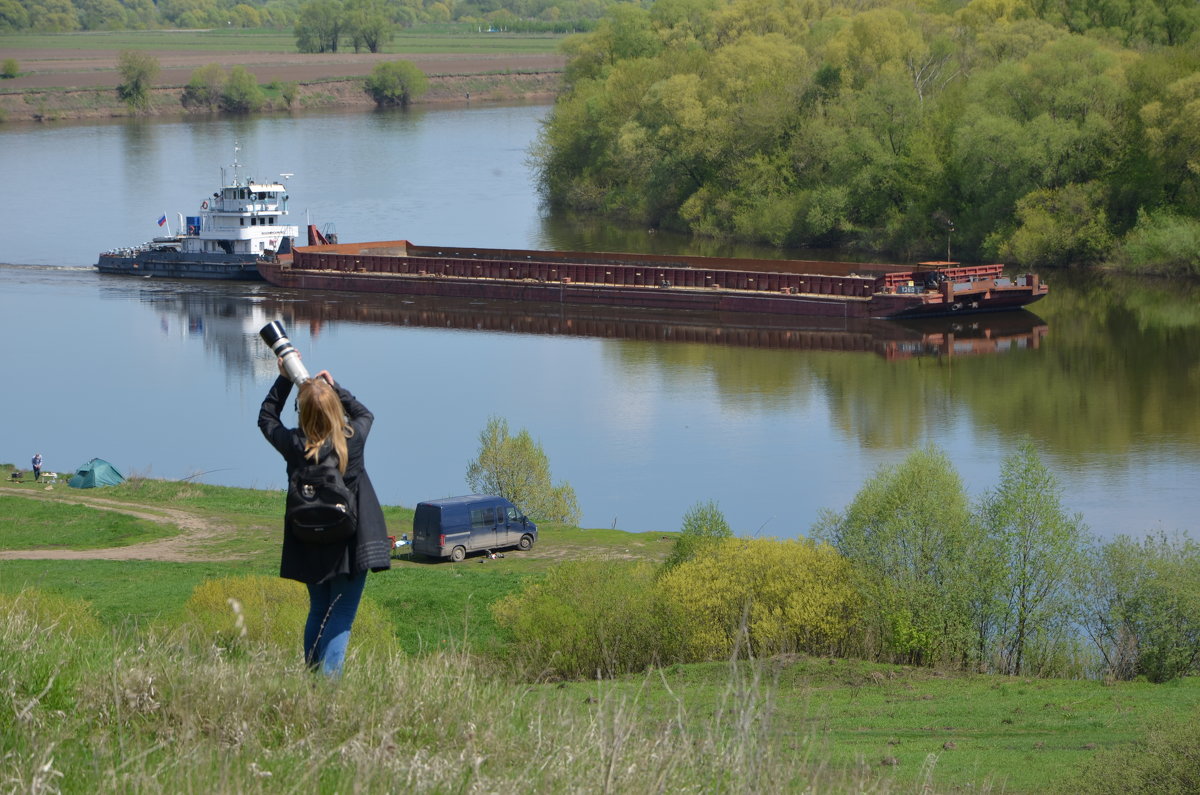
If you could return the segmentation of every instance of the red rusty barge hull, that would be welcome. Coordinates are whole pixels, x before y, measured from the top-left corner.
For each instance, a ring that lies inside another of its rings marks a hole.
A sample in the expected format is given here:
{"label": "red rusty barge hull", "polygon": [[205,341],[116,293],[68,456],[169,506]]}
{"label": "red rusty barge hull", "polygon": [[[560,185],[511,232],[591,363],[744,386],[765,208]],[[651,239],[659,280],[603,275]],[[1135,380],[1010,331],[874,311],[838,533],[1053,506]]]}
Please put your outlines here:
{"label": "red rusty barge hull", "polygon": [[258,270],[269,283],[291,288],[573,304],[608,305],[648,309],[875,318],[933,316],[1015,309],[1044,297],[1048,288],[1033,274],[1005,279],[1000,265],[965,266],[942,262],[910,266],[822,261],[764,260],[606,253],[481,249],[420,246],[402,240],[300,247],[278,261],[261,263]]}

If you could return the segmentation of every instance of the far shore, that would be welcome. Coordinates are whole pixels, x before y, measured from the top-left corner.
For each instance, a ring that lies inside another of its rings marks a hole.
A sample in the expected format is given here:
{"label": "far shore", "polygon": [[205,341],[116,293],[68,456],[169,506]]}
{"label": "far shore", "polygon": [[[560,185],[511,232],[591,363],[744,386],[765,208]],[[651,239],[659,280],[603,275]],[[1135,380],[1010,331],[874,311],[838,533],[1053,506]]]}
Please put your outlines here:
{"label": "far shore", "polygon": [[72,51],[46,49],[17,52],[22,74],[13,79],[0,81],[0,120],[7,122],[37,122],[141,116],[209,116],[209,110],[189,110],[180,103],[183,90],[193,70],[208,63],[240,64],[253,74],[261,85],[296,83],[296,97],[290,109],[274,92],[263,111],[299,110],[339,107],[369,109],[375,104],[363,89],[363,80],[378,63],[402,58],[415,64],[429,76],[429,89],[414,105],[481,102],[552,101],[561,86],[565,58],[556,54],[427,54],[409,55],[353,53],[316,55],[270,52],[153,52],[161,66],[148,111],[135,112],[116,95],[118,51]]}

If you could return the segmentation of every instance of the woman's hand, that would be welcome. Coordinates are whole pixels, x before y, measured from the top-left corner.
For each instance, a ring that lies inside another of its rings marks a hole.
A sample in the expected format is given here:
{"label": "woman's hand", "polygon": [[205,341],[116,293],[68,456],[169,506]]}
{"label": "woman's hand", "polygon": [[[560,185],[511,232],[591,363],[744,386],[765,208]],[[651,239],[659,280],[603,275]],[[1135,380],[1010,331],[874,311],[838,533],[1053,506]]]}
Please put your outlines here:
{"label": "woman's hand", "polygon": [[315,378],[324,378],[330,386],[334,386],[335,384],[334,380],[328,370],[322,370],[316,374]]}

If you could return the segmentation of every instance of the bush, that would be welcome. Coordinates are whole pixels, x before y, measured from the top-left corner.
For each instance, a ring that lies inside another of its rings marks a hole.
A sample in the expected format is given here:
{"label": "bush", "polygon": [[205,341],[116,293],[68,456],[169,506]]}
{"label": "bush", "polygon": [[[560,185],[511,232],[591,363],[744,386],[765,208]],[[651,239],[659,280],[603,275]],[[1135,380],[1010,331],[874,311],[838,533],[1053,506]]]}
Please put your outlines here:
{"label": "bush", "polygon": [[738,651],[761,656],[787,652],[841,654],[858,622],[860,596],[854,587],[850,563],[830,546],[807,540],[729,539],[704,546],[695,557],[663,575],[660,581],[663,597],[682,621],[676,626],[685,646],[686,659],[697,661],[723,659]]}
{"label": "bush", "polygon": [[1001,255],[1026,266],[1066,265],[1086,265],[1102,261],[1113,244],[1105,209],[1103,191],[1098,182],[1084,184],[1070,184],[1057,189],[1046,188],[1033,191],[1017,202],[1016,211],[1019,221],[1019,227],[1000,248]]}
{"label": "bush", "polygon": [[17,77],[20,73],[18,61],[12,58],[6,58],[0,66],[0,79],[9,79]]}
{"label": "bush", "polygon": [[206,107],[210,109],[216,109],[220,104],[225,87],[227,76],[224,70],[219,64],[211,63],[195,69],[192,73],[188,83],[183,92],[181,100],[184,107]]}
{"label": "bush", "polygon": [[564,563],[552,569],[542,581],[528,584],[520,592],[507,596],[491,607],[497,622],[512,633],[519,656],[532,675],[569,678],[618,675],[674,660],[678,625],[667,606],[657,597],[653,567],[645,563],[588,561]]}
{"label": "bush", "polygon": [[298,84],[292,80],[283,84],[280,88],[280,94],[287,108],[292,108],[298,96],[299,90]]}
{"label": "bush", "polygon": [[[276,577],[249,575],[208,580],[195,589],[183,608],[187,619],[220,648],[230,651],[244,651],[263,646],[284,650],[293,649],[300,654],[308,608],[307,590],[301,583]],[[352,647],[372,652],[394,648],[394,631],[382,608],[365,596],[360,604],[351,634]]]}
{"label": "bush", "polygon": [[1200,658],[1200,544],[1185,537],[1159,537],[1136,540],[1126,536],[1119,536],[1096,549],[1090,569],[1089,599],[1083,622],[1105,663],[1107,675],[1121,680],[1143,676],[1153,682],[1163,682],[1195,672]]}
{"label": "bush", "polygon": [[246,113],[258,111],[265,102],[265,95],[262,89],[258,84],[256,77],[241,65],[236,65],[231,69],[221,94],[220,105],[223,110],[236,113]]}
{"label": "bush", "polygon": [[1131,747],[1104,752],[1091,759],[1081,774],[1067,781],[1060,791],[1073,793],[1084,792],[1100,795],[1107,793],[1114,795],[1163,795],[1167,793],[1194,793],[1200,790],[1200,755],[1196,751],[1200,738],[1200,709],[1179,722],[1161,725],[1151,730],[1145,738]]}
{"label": "bush", "polygon": [[153,82],[159,73],[160,69],[158,60],[147,53],[128,50],[119,53],[118,67],[122,80],[117,89],[118,94],[130,107],[139,110],[147,110],[150,105],[150,91]]}
{"label": "bush", "polygon": [[710,501],[703,503],[697,503],[685,513],[680,534],[670,554],[664,564],[664,568],[669,569],[695,557],[707,545],[733,536],[732,530],[716,502]]}
{"label": "bush", "polygon": [[401,60],[382,63],[376,66],[366,81],[366,89],[378,106],[395,106],[406,107],[414,100],[423,95],[427,88],[427,78],[421,70],[410,62]]}
{"label": "bush", "polygon": [[1139,211],[1137,223],[1114,251],[1113,262],[1121,268],[1138,272],[1189,275],[1200,275],[1200,220],[1177,214],[1166,209],[1151,212]]}

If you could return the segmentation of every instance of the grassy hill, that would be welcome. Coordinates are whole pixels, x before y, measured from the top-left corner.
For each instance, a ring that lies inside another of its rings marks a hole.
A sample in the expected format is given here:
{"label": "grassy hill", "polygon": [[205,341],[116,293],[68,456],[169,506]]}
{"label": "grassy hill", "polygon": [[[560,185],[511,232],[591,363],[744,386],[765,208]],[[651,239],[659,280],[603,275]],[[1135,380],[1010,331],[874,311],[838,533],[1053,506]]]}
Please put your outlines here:
{"label": "grassy hill", "polygon": [[[337,684],[314,680],[302,667],[297,646],[305,596],[276,577],[282,493],[143,479],[91,492],[9,480],[10,468],[0,468],[0,701],[0,753],[13,786],[32,791],[383,791],[784,792],[814,790],[1045,792],[1072,790],[1077,770],[1134,749],[1154,724],[1185,721],[1200,704],[1200,684],[1189,678],[1165,685],[984,676],[808,656],[673,666],[615,680],[552,682],[519,679],[506,661],[507,638],[491,617],[488,605],[563,560],[662,559],[671,548],[673,534],[547,527],[532,551],[454,564],[397,559],[391,572],[370,576],[345,678]],[[385,509],[393,533],[410,532],[411,510]],[[217,593],[206,614],[198,589]]]}

